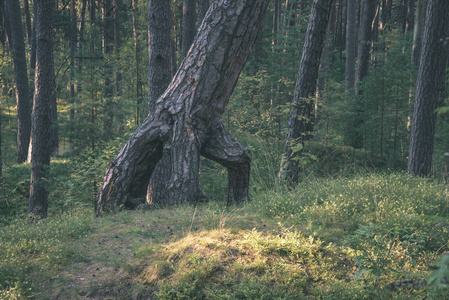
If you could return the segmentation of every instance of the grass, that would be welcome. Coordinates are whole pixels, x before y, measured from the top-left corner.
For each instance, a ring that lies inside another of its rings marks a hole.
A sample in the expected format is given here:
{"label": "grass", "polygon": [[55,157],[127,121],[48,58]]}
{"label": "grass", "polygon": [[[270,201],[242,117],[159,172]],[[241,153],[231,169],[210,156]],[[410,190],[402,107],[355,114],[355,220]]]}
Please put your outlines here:
{"label": "grass", "polygon": [[[239,207],[227,208],[220,202],[213,201],[206,204],[145,211],[125,211],[95,219],[90,208],[78,209],[72,216],[55,214],[49,219],[32,226],[19,218],[3,228],[0,234],[0,298],[17,299],[32,297],[39,299],[74,299],[81,298],[106,299],[263,299],[449,299],[448,289],[442,284],[436,288],[422,286],[421,279],[427,278],[448,248],[449,236],[449,215],[447,190],[444,185],[428,179],[412,178],[399,173],[387,175],[375,174],[347,179],[325,179],[298,186],[295,191],[254,194],[252,202]],[[403,282],[414,286],[410,288],[401,288]]]}

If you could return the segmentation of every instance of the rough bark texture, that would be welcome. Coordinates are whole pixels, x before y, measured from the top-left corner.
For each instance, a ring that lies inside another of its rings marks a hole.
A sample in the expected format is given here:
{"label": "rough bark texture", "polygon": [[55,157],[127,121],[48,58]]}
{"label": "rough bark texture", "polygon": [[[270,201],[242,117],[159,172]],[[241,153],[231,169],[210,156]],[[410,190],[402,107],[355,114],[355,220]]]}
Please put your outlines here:
{"label": "rough bark texture", "polygon": [[416,87],[416,92],[411,133],[408,167],[408,173],[412,175],[429,176],[431,171],[436,115],[434,111],[437,107],[439,94],[441,87],[441,78],[444,74],[446,63],[446,58],[444,46],[445,37],[445,26],[449,19],[449,1],[445,0],[429,0],[428,5],[422,45],[420,62]]}
{"label": "rough bark texture", "polygon": [[195,4],[195,0],[184,0],[183,8],[182,27],[182,31],[181,60],[185,58],[195,37],[196,31],[195,21],[196,15]]}
{"label": "rough bark texture", "polygon": [[[155,113],[156,103],[157,100],[167,88],[171,80],[171,59],[170,44],[171,40],[170,33],[170,5],[168,1],[164,0],[149,0],[148,7],[148,52],[149,56],[148,77],[148,115]],[[147,204],[157,204],[162,206],[170,203],[166,191],[166,185],[170,179],[170,168],[171,164],[170,153],[167,151],[163,156],[156,166],[150,181],[148,188],[146,200]]]}
{"label": "rough bark texture", "polygon": [[[97,202],[97,213],[113,210],[123,205],[132,207],[140,202],[135,198],[144,197],[148,181],[165,148],[172,155],[171,176],[167,190],[174,204],[196,201],[198,181],[199,156],[202,153],[224,164],[219,158],[223,156],[211,146],[216,146],[215,138],[219,138],[216,128],[222,127],[222,117],[227,103],[259,30],[269,0],[252,0],[230,1],[220,0],[211,5],[192,47],[168,88],[157,101],[155,113],[151,115],[143,122],[107,169]],[[245,156],[249,156],[247,150],[236,145],[224,151],[228,157],[225,164],[230,165],[232,160],[234,170],[245,169],[249,173],[249,168],[244,168],[238,161],[245,161]],[[239,184],[231,184],[231,194],[238,196],[237,203],[248,199],[241,196],[247,194]],[[248,182],[248,178],[241,179],[239,175],[239,182]]]}
{"label": "rough bark texture", "polygon": [[50,0],[35,1],[36,11],[36,57],[35,90],[33,116],[33,147],[31,156],[32,160],[30,192],[28,211],[29,214],[33,214],[36,218],[45,218],[47,215],[48,199],[48,179],[50,163],[51,147],[50,143],[52,118],[50,112],[51,101],[54,95],[53,28],[53,15],[54,1]]}
{"label": "rough bark texture", "polygon": [[27,160],[28,150],[30,140],[31,126],[31,108],[30,93],[28,83],[27,63],[26,62],[24,36],[20,10],[20,5],[18,0],[8,0],[6,3],[6,10],[10,24],[12,45],[11,49],[13,54],[15,76],[17,108],[18,131],[17,135],[18,151],[17,162],[22,163]]}
{"label": "rough bark texture", "polygon": [[298,183],[299,161],[296,159],[300,153],[295,150],[299,144],[303,145],[305,141],[311,138],[313,129],[313,113],[314,102],[312,98],[316,90],[316,84],[325,35],[330,12],[333,0],[314,0],[308,25],[302,56],[295,88],[295,92],[292,103],[288,125],[288,132],[285,147],[285,165],[281,166],[281,179],[285,181],[290,187]]}

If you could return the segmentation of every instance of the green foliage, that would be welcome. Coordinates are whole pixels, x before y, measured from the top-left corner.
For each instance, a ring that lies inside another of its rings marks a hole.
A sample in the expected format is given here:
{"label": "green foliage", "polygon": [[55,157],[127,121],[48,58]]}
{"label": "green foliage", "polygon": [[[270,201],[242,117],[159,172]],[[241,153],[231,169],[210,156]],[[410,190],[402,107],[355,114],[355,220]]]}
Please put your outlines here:
{"label": "green foliage", "polygon": [[0,294],[1,298],[13,299],[20,299],[29,297],[39,290],[39,283],[48,279],[52,270],[59,270],[76,261],[84,260],[84,253],[79,252],[73,245],[80,238],[87,234],[91,228],[92,217],[85,216],[67,219],[55,219],[43,220],[36,224],[30,224],[24,219],[18,219],[10,225],[3,227],[0,233]]}

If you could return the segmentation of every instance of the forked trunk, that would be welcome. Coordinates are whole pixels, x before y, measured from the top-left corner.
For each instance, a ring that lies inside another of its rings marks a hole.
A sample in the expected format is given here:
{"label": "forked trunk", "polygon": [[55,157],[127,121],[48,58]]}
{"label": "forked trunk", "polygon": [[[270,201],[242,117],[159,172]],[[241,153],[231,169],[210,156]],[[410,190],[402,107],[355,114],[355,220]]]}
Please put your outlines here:
{"label": "forked trunk", "polygon": [[157,100],[154,113],[143,122],[107,169],[97,202],[97,213],[114,210],[122,206],[133,207],[141,202],[146,192],[147,184],[156,164],[162,156],[164,151],[169,152],[171,159],[171,175],[166,189],[173,204],[198,201],[198,179],[200,154],[216,161],[227,167],[230,173],[230,193],[232,197],[228,202],[240,202],[248,199],[249,168],[250,158],[249,151],[238,143],[231,140],[222,123],[222,115],[262,23],[264,13],[270,0],[242,0],[240,1],[216,1],[208,11],[196,37],[189,53],[182,63],[171,83],[162,96]]}

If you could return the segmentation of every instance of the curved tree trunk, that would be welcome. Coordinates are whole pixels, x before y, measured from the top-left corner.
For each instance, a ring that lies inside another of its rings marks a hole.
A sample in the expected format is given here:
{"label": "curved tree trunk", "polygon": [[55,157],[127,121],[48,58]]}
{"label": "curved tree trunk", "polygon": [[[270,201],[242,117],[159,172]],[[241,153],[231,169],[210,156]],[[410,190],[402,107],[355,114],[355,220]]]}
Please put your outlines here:
{"label": "curved tree trunk", "polygon": [[17,162],[22,163],[27,160],[28,150],[30,140],[31,126],[31,106],[30,93],[28,83],[27,63],[26,62],[24,36],[20,10],[20,5],[18,0],[8,0],[6,3],[6,11],[8,15],[8,19],[10,24],[12,45],[11,49],[13,54],[16,89],[17,109],[18,131],[17,137],[18,151]]}
{"label": "curved tree trunk", "polygon": [[223,142],[224,151],[228,157],[218,155],[218,151],[207,151],[209,145],[218,146],[213,139],[222,139],[215,128],[222,126],[222,115],[262,23],[269,0],[242,0],[240,1],[216,1],[209,10],[188,55],[184,60],[168,88],[157,101],[155,112],[143,122],[107,169],[97,202],[97,213],[116,209],[123,205],[131,208],[140,202],[145,195],[147,184],[156,164],[162,156],[165,147],[171,154],[171,176],[166,189],[173,203],[195,202],[197,198],[198,173],[200,154],[206,155],[236,170],[242,170],[242,174],[231,174],[239,183],[231,182],[232,194],[239,197],[236,202],[247,200],[245,190],[249,181],[248,156],[248,150],[234,145],[240,152],[231,150],[232,146],[228,148],[229,142]]}
{"label": "curved tree trunk", "polygon": [[446,54],[444,46],[444,42],[446,38],[445,32],[445,27],[449,18],[449,1],[445,0],[429,0],[428,5],[421,52],[421,56],[416,86],[416,92],[411,133],[410,144],[408,167],[408,173],[412,175],[429,176],[431,171],[433,149],[436,117],[435,110],[437,107],[439,95],[441,88],[441,78],[444,74],[446,63]]}
{"label": "curved tree trunk", "polygon": [[327,25],[333,0],[314,0],[308,25],[302,56],[298,76],[295,87],[295,92],[292,103],[288,125],[288,132],[285,147],[285,154],[286,166],[282,166],[280,171],[281,179],[286,181],[289,186],[293,186],[298,182],[299,162],[297,158],[301,151],[304,142],[311,138],[313,129],[313,112],[314,103],[311,97],[315,94],[317,78]]}

